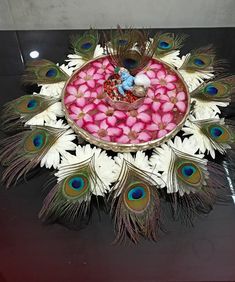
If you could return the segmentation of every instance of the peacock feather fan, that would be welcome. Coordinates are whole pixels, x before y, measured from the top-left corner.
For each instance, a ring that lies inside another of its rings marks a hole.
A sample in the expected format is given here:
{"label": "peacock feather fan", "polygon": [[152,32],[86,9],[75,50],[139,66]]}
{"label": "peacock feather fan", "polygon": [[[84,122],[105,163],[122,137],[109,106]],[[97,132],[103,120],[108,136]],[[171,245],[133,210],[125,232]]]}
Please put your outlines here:
{"label": "peacock feather fan", "polygon": [[179,34],[169,33],[160,33],[160,32],[156,34],[153,39],[155,43],[155,55],[160,58],[163,56],[181,48],[183,45],[183,43],[188,36],[184,34],[178,35]]}
{"label": "peacock feather fan", "polygon": [[112,62],[115,67],[123,67],[127,69],[130,73],[134,75],[137,73],[147,65],[149,61],[152,57],[154,53],[154,42],[150,42],[146,33],[142,31],[130,29],[125,31],[119,28],[115,33],[111,33],[111,39],[109,43],[107,43],[106,48],[108,53],[111,57]]}
{"label": "peacock feather fan", "polygon": [[80,56],[85,60],[87,60],[92,59],[97,45],[99,42],[99,36],[98,31],[91,29],[89,31],[84,33],[82,36],[80,35],[73,36],[71,39],[71,43],[75,53]]}
{"label": "peacock feather fan", "polygon": [[28,84],[51,84],[66,81],[69,77],[63,70],[54,63],[48,60],[42,59],[44,60],[37,60],[27,63],[25,72],[22,77],[23,83]]}
{"label": "peacock feather fan", "polygon": [[[58,219],[65,219],[66,222],[75,223],[89,215],[91,198],[93,194],[97,194],[95,190],[104,191],[104,185],[100,179],[95,169],[94,164],[94,156],[84,161],[69,165],[59,165],[59,171],[55,175],[59,178],[57,183],[48,195],[44,201],[44,204],[38,216],[44,221],[54,221]],[[101,195],[104,196],[104,193]]]}
{"label": "peacock feather fan", "polygon": [[225,63],[223,60],[220,60],[216,59],[215,51],[212,47],[211,45],[204,47],[191,51],[191,53],[187,54],[185,59],[183,63],[179,69],[184,70],[190,73],[196,72],[200,72],[205,74],[207,73],[218,72],[223,70],[223,67]]}
{"label": "peacock feather fan", "polygon": [[19,98],[9,102],[4,105],[2,112],[1,118],[2,130],[7,131],[22,129],[24,123],[25,123],[35,116],[44,111],[60,99],[50,98],[46,96],[38,95],[26,95]]}
{"label": "peacock feather fan", "polygon": [[61,136],[65,133],[66,129],[62,128],[56,128],[44,126],[38,126],[36,127],[28,128],[21,132],[9,137],[2,139],[0,145],[0,161],[3,166],[7,166],[4,171],[2,175],[2,180],[6,185],[8,189],[11,185],[15,185],[22,177],[26,177],[26,175],[29,171],[33,169],[44,159],[51,148]]}
{"label": "peacock feather fan", "polygon": [[234,95],[235,89],[235,76],[233,75],[231,76],[230,76],[218,79],[204,83],[197,88],[191,93],[191,97],[197,99],[210,102],[210,101],[229,102],[231,101],[231,97],[233,93]]}
{"label": "peacock feather fan", "polygon": [[157,230],[159,226],[160,214],[160,202],[156,188],[157,184],[150,176],[149,174],[142,171],[124,159],[117,182],[114,186],[112,192],[112,201],[111,210],[114,216],[116,235],[115,243],[122,242],[128,235],[134,243],[138,243],[141,235],[148,239],[153,240],[157,240]]}

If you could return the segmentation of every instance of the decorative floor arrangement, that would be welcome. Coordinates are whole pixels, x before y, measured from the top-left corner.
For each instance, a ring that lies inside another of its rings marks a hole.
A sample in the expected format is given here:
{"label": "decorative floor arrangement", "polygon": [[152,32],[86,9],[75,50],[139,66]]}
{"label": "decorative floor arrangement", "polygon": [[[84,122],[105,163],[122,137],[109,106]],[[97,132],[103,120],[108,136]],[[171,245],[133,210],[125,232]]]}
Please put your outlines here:
{"label": "decorative floor arrangement", "polygon": [[[119,29],[106,34],[103,46],[99,45],[99,33],[93,29],[80,36],[73,37],[71,42],[75,54],[68,55],[65,65],[59,65],[47,60],[34,60],[27,65],[23,79],[24,84],[39,84],[41,92],[23,96],[6,104],[3,109],[1,118],[2,128],[8,136],[1,139],[0,161],[5,168],[2,179],[7,188],[15,184],[38,166],[56,169],[55,175],[57,182],[46,198],[38,216],[44,221],[54,222],[59,219],[77,224],[89,215],[93,199],[107,203],[114,220],[116,235],[115,242],[121,242],[128,237],[136,244],[142,236],[148,239],[157,240],[158,231],[164,218],[161,211],[163,201],[170,207],[170,214],[175,220],[179,219],[191,224],[195,216],[209,212],[217,201],[225,201],[230,198],[225,167],[207,159],[214,159],[217,152],[223,154],[234,146],[234,124],[220,117],[220,107],[227,107],[231,101],[235,88],[235,76],[223,74],[224,61],[217,59],[213,47],[207,46],[193,51],[180,58],[180,48],[187,36],[168,33],[158,33],[150,38],[145,31],[135,30],[125,30]],[[230,150],[227,165],[233,168],[232,155],[234,150]]]}

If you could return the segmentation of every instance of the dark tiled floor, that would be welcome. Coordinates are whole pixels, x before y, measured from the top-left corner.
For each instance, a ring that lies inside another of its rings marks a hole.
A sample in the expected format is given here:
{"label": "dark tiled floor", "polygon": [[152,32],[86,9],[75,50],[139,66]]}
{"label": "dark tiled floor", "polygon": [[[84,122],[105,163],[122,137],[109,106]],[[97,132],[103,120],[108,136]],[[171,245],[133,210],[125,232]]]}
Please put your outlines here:
{"label": "dark tiled floor", "polygon": [[[91,281],[148,281],[235,281],[235,265],[234,261],[235,253],[234,241],[235,235],[235,206],[231,203],[225,206],[216,206],[215,210],[203,219],[196,222],[195,228],[187,228],[177,223],[171,223],[168,233],[163,235],[160,241],[156,244],[144,241],[139,245],[114,246],[110,244],[114,238],[111,221],[108,215],[103,214],[100,222],[95,212],[92,222],[85,228],[79,231],[73,231],[59,225],[42,225],[37,218],[37,214],[40,208],[43,198],[41,185],[47,180],[48,172],[43,170],[38,176],[30,180],[27,184],[21,184],[6,192],[3,187],[0,191],[0,282],[41,282],[54,281],[58,282]],[[26,31],[22,32],[0,32],[0,79],[1,91],[0,100],[2,104],[23,94],[26,90],[21,86],[20,77],[23,71],[24,64],[29,58],[29,52],[36,49],[40,52],[40,57],[50,59],[62,63],[66,56],[69,44],[68,36],[76,31]],[[217,50],[219,58],[226,58],[230,64],[229,72],[235,73],[235,29],[201,29],[179,30],[191,35],[182,51],[182,54],[194,48],[213,43]],[[229,117],[235,117],[234,108],[225,111]]]}

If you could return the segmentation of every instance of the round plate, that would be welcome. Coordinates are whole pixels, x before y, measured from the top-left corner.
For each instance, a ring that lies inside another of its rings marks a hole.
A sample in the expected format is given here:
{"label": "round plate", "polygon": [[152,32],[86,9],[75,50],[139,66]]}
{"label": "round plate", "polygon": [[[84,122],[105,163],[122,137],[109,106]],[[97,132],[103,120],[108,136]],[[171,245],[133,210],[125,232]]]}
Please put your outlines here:
{"label": "round plate", "polygon": [[77,133],[89,142],[107,150],[112,150],[116,152],[131,152],[149,149],[155,146],[159,145],[175,135],[182,127],[190,109],[190,98],[188,89],[181,76],[174,68],[156,58],[151,59],[148,65],[140,72],[147,75],[151,81],[151,84],[143,102],[137,109],[129,111],[124,111],[117,110],[111,107],[105,98],[103,87],[104,82],[114,73],[114,68],[111,64],[109,56],[102,56],[85,64],[73,74],[64,87],[62,101],[66,119],[73,129]]}

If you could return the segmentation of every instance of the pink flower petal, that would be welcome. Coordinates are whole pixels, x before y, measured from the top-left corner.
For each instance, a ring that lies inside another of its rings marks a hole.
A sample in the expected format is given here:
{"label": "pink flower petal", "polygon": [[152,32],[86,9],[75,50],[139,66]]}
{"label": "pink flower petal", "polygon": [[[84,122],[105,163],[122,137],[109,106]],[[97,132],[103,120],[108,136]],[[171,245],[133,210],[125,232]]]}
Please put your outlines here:
{"label": "pink flower petal", "polygon": [[155,95],[159,94],[162,95],[166,93],[166,88],[165,87],[161,87],[159,88],[155,91]]}
{"label": "pink flower petal", "polygon": [[81,118],[82,119],[78,119],[76,122],[76,123],[81,129],[83,127],[84,123],[83,119]]}
{"label": "pink flower petal", "polygon": [[159,130],[159,128],[157,124],[149,124],[151,125],[147,125],[146,129],[150,131],[155,131]]}
{"label": "pink flower petal", "polygon": [[167,133],[167,131],[165,130],[160,130],[158,133],[157,137],[160,138],[166,135]]}
{"label": "pink flower petal", "polygon": [[161,116],[162,115],[160,115],[156,113],[157,114],[152,114],[152,119],[154,123],[158,124],[162,121]]}
{"label": "pink flower petal", "polygon": [[145,126],[144,123],[140,122],[138,122],[134,124],[131,129],[132,130],[136,132],[139,132],[143,130]]}
{"label": "pink flower petal", "polygon": [[91,115],[87,114],[85,114],[85,116],[83,118],[85,122],[93,122],[93,117]]}
{"label": "pink flower petal", "polygon": [[151,71],[153,70],[148,70],[147,73],[146,73],[149,78],[155,78],[155,72]]}
{"label": "pink flower petal", "polygon": [[123,131],[123,130],[117,127],[109,127],[107,130],[109,136],[116,136],[120,137],[122,135]]}
{"label": "pink flower petal", "polygon": [[65,101],[65,104],[71,103],[76,100],[76,97],[73,95],[70,95],[66,96],[66,97],[64,101]]}
{"label": "pink flower petal", "polygon": [[155,97],[154,96],[154,93],[152,89],[150,87],[147,92],[147,96],[151,98]]}
{"label": "pink flower petal", "polygon": [[176,124],[174,123],[170,123],[164,128],[169,131],[173,130],[176,126]]}
{"label": "pink flower petal", "polygon": [[102,79],[103,77],[103,75],[99,74],[95,74],[93,77],[93,79],[98,80],[98,79]]}
{"label": "pink flower petal", "polygon": [[81,78],[85,78],[87,74],[83,71],[82,71],[80,72],[79,72],[78,76]]}
{"label": "pink flower petal", "polygon": [[89,87],[94,88],[95,84],[95,81],[93,80],[88,80],[87,82],[88,86],[91,86]]}
{"label": "pink flower petal", "polygon": [[97,106],[97,109],[102,112],[105,113],[108,109],[108,107],[106,105],[102,104],[101,104]]}
{"label": "pink flower petal", "polygon": [[151,119],[150,115],[142,112],[143,113],[138,114],[138,119],[139,119],[144,122],[147,123],[151,120]]}
{"label": "pink flower petal", "polygon": [[131,127],[136,123],[137,119],[136,117],[129,116],[127,119],[126,124],[130,127]]}
{"label": "pink flower petal", "polygon": [[97,113],[94,118],[95,118],[96,121],[103,120],[106,118],[106,117],[105,113]]}
{"label": "pink flower petal", "polygon": [[161,103],[159,102],[154,102],[153,101],[152,108],[155,112],[158,111],[161,105]]}
{"label": "pink flower petal", "polygon": [[170,100],[168,96],[166,95],[161,95],[160,98],[161,101],[169,101]]}
{"label": "pink flower petal", "polygon": [[70,107],[70,109],[73,113],[78,114],[82,111],[80,107],[77,107],[73,105]]}
{"label": "pink flower petal", "polygon": [[116,122],[117,122],[117,118],[114,116],[110,116],[108,117],[107,118],[107,124],[111,126],[115,126]]}
{"label": "pink flower petal", "polygon": [[121,137],[116,139],[117,142],[120,143],[124,144],[129,143],[129,138],[125,135],[121,136]]}
{"label": "pink flower petal", "polygon": [[85,106],[86,102],[85,98],[81,97],[81,98],[76,99],[76,102],[77,106],[81,107],[82,108]]}
{"label": "pink flower petal", "polygon": [[142,140],[145,141],[145,142],[150,140],[151,138],[149,134],[145,132],[141,132],[138,137],[138,140]]}
{"label": "pink flower petal", "polygon": [[77,93],[77,89],[73,86],[68,86],[66,89],[68,93],[72,95],[76,95]]}
{"label": "pink flower petal", "polygon": [[177,94],[177,98],[180,102],[181,101],[185,100],[185,96],[186,96],[184,92],[182,91]]}
{"label": "pink flower petal", "polygon": [[100,127],[100,128],[105,129],[105,130],[109,127],[106,121],[107,120],[103,120],[102,122],[101,120]]}
{"label": "pink flower petal", "polygon": [[167,102],[163,104],[162,107],[163,112],[167,112],[171,111],[174,107],[174,104],[170,102]]}
{"label": "pink flower petal", "polygon": [[86,129],[91,133],[98,132],[99,128],[98,126],[93,123],[89,123],[86,125]]}
{"label": "pink flower petal", "polygon": [[88,88],[87,85],[81,85],[78,89],[78,91],[76,92],[82,93],[86,92]]}
{"label": "pink flower petal", "polygon": [[93,76],[93,75],[95,72],[95,68],[90,68],[89,70],[88,68],[87,75],[92,76]]}
{"label": "pink flower petal", "polygon": [[166,114],[165,113],[162,117],[162,122],[167,123],[167,124],[171,122],[173,118],[173,115],[170,113]]}
{"label": "pink flower petal", "polygon": [[130,128],[127,126],[123,124],[120,124],[118,127],[122,129],[125,135],[126,133],[126,135],[130,132]]}
{"label": "pink flower petal", "polygon": [[157,72],[157,77],[159,80],[164,79],[166,75],[165,71],[161,70]]}
{"label": "pink flower petal", "polygon": [[100,139],[110,142],[111,140],[110,136],[106,135],[108,136],[104,136],[100,137]]}
{"label": "pink flower petal", "polygon": [[126,114],[124,112],[116,110],[113,115],[119,119],[123,119],[126,118]]}
{"label": "pink flower petal", "polygon": [[167,93],[168,97],[173,98],[171,97],[176,97],[176,93],[173,89],[173,91],[167,91]]}
{"label": "pink flower petal", "polygon": [[176,105],[179,110],[179,111],[184,112],[185,112],[186,108],[186,104],[184,102],[180,101],[176,103]]}
{"label": "pink flower petal", "polygon": [[168,84],[167,82],[166,88],[169,88],[167,89],[172,90],[176,88],[175,84],[174,84],[170,82]]}
{"label": "pink flower petal", "polygon": [[147,110],[148,108],[149,110],[149,106],[147,105],[144,105],[140,106],[137,110],[138,113],[141,113]]}
{"label": "pink flower petal", "polygon": [[177,77],[174,75],[166,75],[165,79],[167,83],[168,82],[173,82],[177,81]]}
{"label": "pink flower petal", "polygon": [[86,113],[94,109],[95,107],[95,105],[93,104],[87,104],[83,109],[84,112]]}
{"label": "pink flower petal", "polygon": [[151,99],[153,98],[145,98],[144,103],[145,104],[151,104],[153,100]]}

